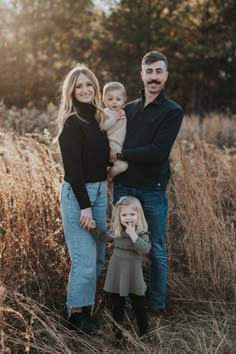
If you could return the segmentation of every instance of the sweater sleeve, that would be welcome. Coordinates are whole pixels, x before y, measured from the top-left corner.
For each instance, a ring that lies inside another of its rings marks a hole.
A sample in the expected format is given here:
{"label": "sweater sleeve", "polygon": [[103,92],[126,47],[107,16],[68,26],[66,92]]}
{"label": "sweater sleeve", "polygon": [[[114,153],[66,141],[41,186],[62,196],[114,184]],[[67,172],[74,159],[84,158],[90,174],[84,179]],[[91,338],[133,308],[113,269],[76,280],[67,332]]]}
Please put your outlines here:
{"label": "sweater sleeve", "polygon": [[109,232],[110,231],[106,232],[102,231],[96,227],[97,228],[93,228],[88,231],[93,235],[93,236],[99,240],[104,241],[102,242],[113,241],[113,238]]}
{"label": "sweater sleeve", "polygon": [[150,164],[154,162],[161,162],[168,157],[175,140],[180,129],[183,118],[183,111],[180,109],[175,109],[168,112],[167,116],[158,132],[155,137],[152,144],[147,145],[135,148],[125,149],[122,152],[123,157],[122,159],[127,161],[146,164]]}
{"label": "sweater sleeve", "polygon": [[134,249],[135,247],[136,252],[142,255],[147,255],[150,251],[151,247],[151,243],[149,237],[149,233],[147,232],[145,233],[144,233],[138,237],[134,244]]}
{"label": "sweater sleeve", "polygon": [[66,180],[69,182],[77,199],[81,209],[85,209],[91,207],[90,200],[87,192],[86,187],[84,180],[82,159],[81,159],[83,139],[81,128],[78,122],[78,118],[74,116],[70,116],[66,121],[64,125],[63,129],[59,138],[59,142],[65,173]]}
{"label": "sweater sleeve", "polygon": [[118,121],[114,118],[116,117],[108,117],[103,123],[101,126],[101,129],[107,132],[110,128],[114,126],[114,124]]}

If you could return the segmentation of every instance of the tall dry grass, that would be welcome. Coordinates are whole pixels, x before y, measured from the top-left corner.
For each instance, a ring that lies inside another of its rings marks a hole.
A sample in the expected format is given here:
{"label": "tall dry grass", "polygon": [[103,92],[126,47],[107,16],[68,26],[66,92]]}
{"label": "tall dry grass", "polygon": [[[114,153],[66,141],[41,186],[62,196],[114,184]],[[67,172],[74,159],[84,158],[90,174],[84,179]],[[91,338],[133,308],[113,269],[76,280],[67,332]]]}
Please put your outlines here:
{"label": "tall dry grass", "polygon": [[[173,167],[174,171],[170,187],[170,213],[169,236],[169,254],[172,272],[171,273],[174,287],[174,280],[179,275],[182,281],[185,277],[185,286],[182,290],[182,297],[204,299],[219,301],[234,301],[235,297],[235,246],[236,224],[236,148],[220,150],[217,147],[195,138],[190,142],[185,141],[175,147],[172,157],[176,162]],[[178,282],[174,291],[179,297],[181,293]]]}
{"label": "tall dry grass", "polygon": [[208,143],[213,144],[219,147],[224,148],[236,147],[236,116],[226,116],[222,114],[211,113],[205,116],[194,115],[186,117],[183,124],[180,134],[181,139],[190,140],[194,138],[199,139]]}
{"label": "tall dry grass", "polygon": [[22,135],[28,133],[41,133],[45,129],[49,129],[53,128],[52,124],[55,120],[57,116],[57,108],[52,103],[48,103],[44,100],[41,102],[43,106],[41,110],[35,107],[29,102],[28,106],[21,108],[20,109],[14,106],[7,108],[2,99],[0,102],[0,127],[5,130],[17,133],[18,135]]}
{"label": "tall dry grass", "polygon": [[21,137],[1,131],[0,136],[0,234],[1,278],[3,283],[41,302],[56,304],[56,289],[64,279],[64,275],[67,270],[67,264],[64,259],[65,253],[62,234],[59,204],[59,193],[61,176],[61,166],[55,162],[49,148],[30,137]]}
{"label": "tall dry grass", "polygon": [[[168,320],[163,319],[152,322],[152,332],[147,345],[140,341],[135,334],[135,324],[127,318],[124,330],[128,338],[129,352],[188,353],[234,353],[236,332],[234,318],[235,292],[236,177],[235,121],[227,118],[224,123],[219,116],[212,116],[202,123],[198,117],[186,118],[171,157],[173,174],[169,186],[169,214],[167,236],[167,245],[169,266],[168,301],[172,314]],[[105,268],[98,286],[98,301],[100,308],[100,320],[106,334],[92,340],[74,334],[67,331],[61,318],[65,301],[69,262],[64,243],[59,204],[59,194],[62,177],[62,168],[51,149],[46,136],[17,136],[12,133],[0,131],[0,266],[2,303],[0,302],[0,316],[1,344],[3,352],[11,352],[74,353],[109,352],[114,351],[111,345],[111,320],[108,313],[102,307],[107,304],[102,292],[102,286],[109,255],[109,249]],[[147,274],[148,259],[144,270]]]}

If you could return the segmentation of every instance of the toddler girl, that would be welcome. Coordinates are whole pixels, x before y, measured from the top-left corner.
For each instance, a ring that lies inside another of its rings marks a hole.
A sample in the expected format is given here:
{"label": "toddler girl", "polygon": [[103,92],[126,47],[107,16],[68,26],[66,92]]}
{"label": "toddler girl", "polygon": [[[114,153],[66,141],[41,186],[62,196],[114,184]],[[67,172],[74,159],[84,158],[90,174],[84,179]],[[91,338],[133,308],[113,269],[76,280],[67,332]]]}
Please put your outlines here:
{"label": "toddler girl", "polygon": [[[112,314],[115,321],[119,324],[123,322],[125,303],[125,298],[129,295],[136,318],[139,330],[139,336],[143,336],[147,332],[148,326],[148,320],[145,307],[145,296],[146,286],[143,275],[142,266],[142,256],[149,253],[151,246],[147,229],[147,225],[141,205],[137,198],[130,196],[121,197],[114,207],[112,218],[112,227],[111,234],[106,233],[101,231],[95,227],[89,230],[93,235],[102,241],[113,240],[114,249],[109,264],[104,287],[104,290],[110,294],[113,309]],[[122,340],[122,332],[114,325],[114,332],[117,340]]]}

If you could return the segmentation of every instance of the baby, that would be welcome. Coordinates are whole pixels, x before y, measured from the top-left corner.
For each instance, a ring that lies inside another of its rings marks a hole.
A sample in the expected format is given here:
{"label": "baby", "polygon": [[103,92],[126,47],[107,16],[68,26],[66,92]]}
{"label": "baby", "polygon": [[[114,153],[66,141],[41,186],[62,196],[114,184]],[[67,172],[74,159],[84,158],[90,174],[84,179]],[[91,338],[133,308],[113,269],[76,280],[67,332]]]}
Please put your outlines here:
{"label": "baby", "polygon": [[[105,111],[107,117],[101,126],[102,130],[106,131],[109,140],[110,146],[110,162],[112,162],[112,158],[118,153],[121,153],[126,133],[126,118],[125,113],[122,108],[126,100],[126,92],[125,88],[121,83],[117,82],[109,82],[104,86],[103,91],[103,101],[106,107],[104,111]],[[111,179],[117,175],[125,171],[128,167],[128,162],[120,160],[116,160],[111,167],[108,172],[108,177]]]}

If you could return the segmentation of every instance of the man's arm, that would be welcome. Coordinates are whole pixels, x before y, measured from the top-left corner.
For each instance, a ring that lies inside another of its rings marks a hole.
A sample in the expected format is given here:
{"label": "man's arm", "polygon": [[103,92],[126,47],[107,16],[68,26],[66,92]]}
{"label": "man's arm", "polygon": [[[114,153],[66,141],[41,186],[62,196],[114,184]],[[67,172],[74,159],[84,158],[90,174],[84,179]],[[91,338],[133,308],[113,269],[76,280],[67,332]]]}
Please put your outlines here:
{"label": "man's arm", "polygon": [[155,162],[160,162],[166,158],[169,154],[174,143],[178,133],[180,129],[183,118],[183,111],[180,109],[176,109],[170,111],[161,126],[152,144],[147,145],[135,148],[125,149],[122,152],[122,160],[123,160],[145,164],[149,164]]}
{"label": "man's arm", "polygon": [[81,209],[86,209],[91,207],[89,196],[86,188],[83,171],[82,155],[81,148],[83,140],[83,137],[77,116],[71,115],[67,120],[64,125],[63,129],[59,138],[59,142],[61,153],[63,163],[67,180],[70,184],[77,199]]}

